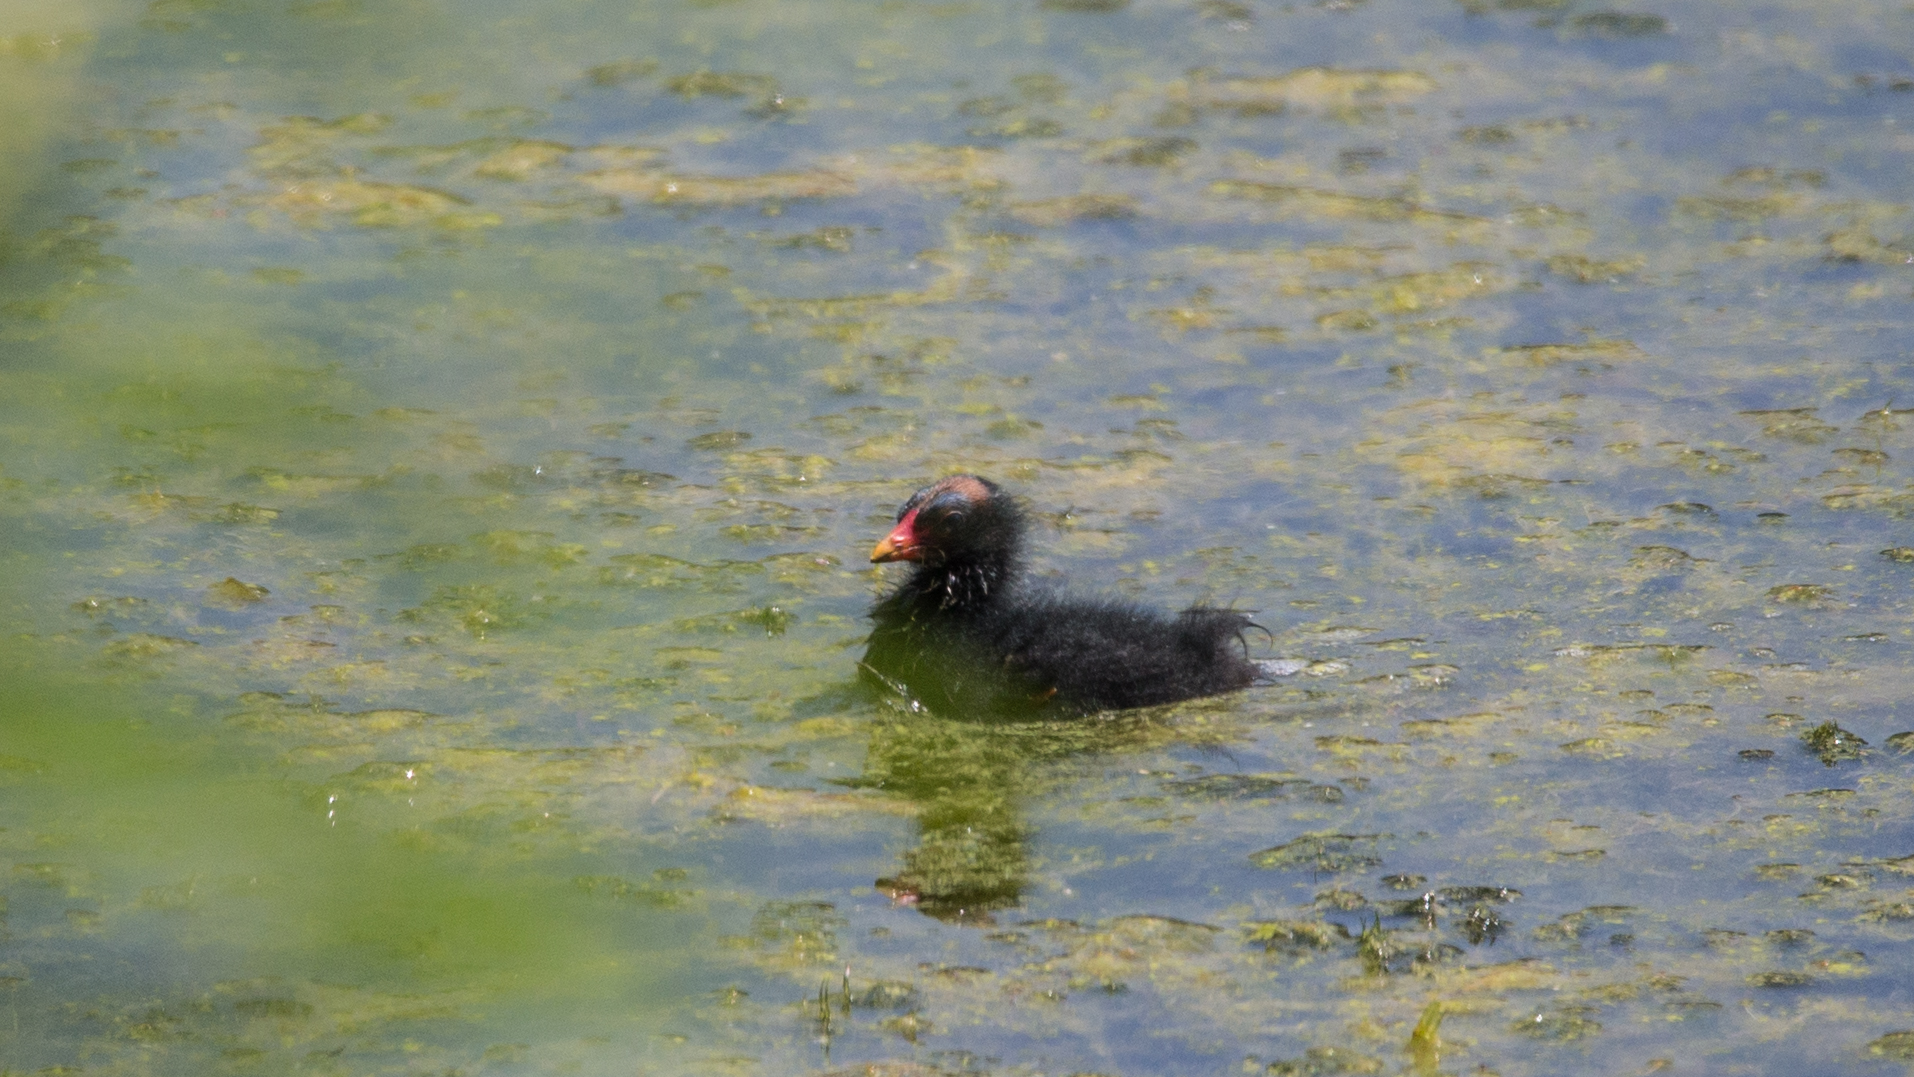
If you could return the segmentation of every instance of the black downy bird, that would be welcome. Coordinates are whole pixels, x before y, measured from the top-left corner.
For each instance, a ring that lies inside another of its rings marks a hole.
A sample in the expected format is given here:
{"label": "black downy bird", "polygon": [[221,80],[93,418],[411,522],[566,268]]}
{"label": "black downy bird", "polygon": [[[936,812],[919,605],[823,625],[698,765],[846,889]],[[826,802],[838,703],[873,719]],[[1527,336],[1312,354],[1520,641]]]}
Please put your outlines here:
{"label": "black downy bird", "polygon": [[895,527],[871,552],[872,562],[912,561],[916,566],[907,579],[872,609],[873,628],[862,664],[867,673],[939,714],[954,716],[1034,717],[1075,715],[1160,704],[1243,689],[1259,679],[1259,667],[1248,658],[1243,634],[1254,625],[1245,612],[1198,606],[1170,616],[1123,602],[1060,597],[1027,582],[1021,569],[1026,520],[1017,502],[988,479],[957,474],[920,489],[900,508]]}

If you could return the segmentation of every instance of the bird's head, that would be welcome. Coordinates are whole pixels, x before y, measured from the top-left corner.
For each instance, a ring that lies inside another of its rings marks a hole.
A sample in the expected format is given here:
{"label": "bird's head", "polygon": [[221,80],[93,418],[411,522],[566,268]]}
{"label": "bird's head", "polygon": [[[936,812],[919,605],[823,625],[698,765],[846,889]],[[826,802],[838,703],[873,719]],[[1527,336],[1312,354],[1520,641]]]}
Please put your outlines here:
{"label": "bird's head", "polygon": [[1014,499],[989,480],[970,475],[953,475],[916,491],[900,508],[894,529],[872,549],[871,562],[912,561],[931,567],[980,561],[1010,562],[1015,557],[1022,535],[1022,514]]}

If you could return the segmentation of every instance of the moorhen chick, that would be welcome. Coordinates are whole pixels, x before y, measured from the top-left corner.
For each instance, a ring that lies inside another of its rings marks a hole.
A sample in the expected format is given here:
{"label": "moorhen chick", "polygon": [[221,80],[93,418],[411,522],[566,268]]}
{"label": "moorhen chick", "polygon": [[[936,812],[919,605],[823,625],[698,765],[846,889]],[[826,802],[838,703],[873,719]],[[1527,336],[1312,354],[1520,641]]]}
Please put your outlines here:
{"label": "moorhen chick", "polygon": [[1241,689],[1257,681],[1259,669],[1248,659],[1243,635],[1253,624],[1244,612],[1199,606],[1169,616],[1124,602],[1060,597],[1030,584],[1021,573],[1026,519],[1017,502],[994,483],[972,475],[954,475],[918,490],[900,508],[895,526],[870,554],[873,562],[910,561],[916,568],[870,613],[875,625],[862,663],[866,672],[939,714],[955,716],[1035,717],[1073,715],[1167,703]]}

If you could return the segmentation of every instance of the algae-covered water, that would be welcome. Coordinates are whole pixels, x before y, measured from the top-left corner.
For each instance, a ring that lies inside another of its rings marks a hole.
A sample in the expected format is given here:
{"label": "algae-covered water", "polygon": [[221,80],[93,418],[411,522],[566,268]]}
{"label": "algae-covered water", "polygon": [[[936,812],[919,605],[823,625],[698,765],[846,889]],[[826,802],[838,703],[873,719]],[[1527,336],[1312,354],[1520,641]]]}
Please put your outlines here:
{"label": "algae-covered water", "polygon": [[[1914,1059],[1914,484],[1914,50],[1914,8],[1900,1],[1516,0],[470,0],[11,0],[0,23],[0,1072],[78,1075],[965,1074],[1902,1073]],[[1029,500],[1042,572],[1085,592],[1259,610],[1254,650],[1285,675],[1232,697],[1056,725],[995,725],[918,712],[857,687],[865,610],[887,576],[864,561],[899,500],[956,469],[993,476]]]}

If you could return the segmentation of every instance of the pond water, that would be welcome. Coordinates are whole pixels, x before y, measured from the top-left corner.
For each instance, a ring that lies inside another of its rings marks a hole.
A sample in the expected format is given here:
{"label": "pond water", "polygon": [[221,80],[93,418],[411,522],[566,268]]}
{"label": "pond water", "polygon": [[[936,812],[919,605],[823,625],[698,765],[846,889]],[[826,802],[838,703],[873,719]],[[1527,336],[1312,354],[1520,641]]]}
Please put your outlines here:
{"label": "pond water", "polygon": [[[13,0],[0,14],[0,885],[0,1071],[12,1074],[784,1074],[1887,1073],[1914,1062],[1914,484],[1914,208],[1914,8],[1898,1],[1407,0],[468,0]],[[918,712],[856,686],[866,609],[893,573],[864,557],[914,487],[961,469],[1003,481],[1038,514],[1036,571],[1085,592],[1255,610],[1284,676],[1229,697],[1073,722],[1001,725]]]}

